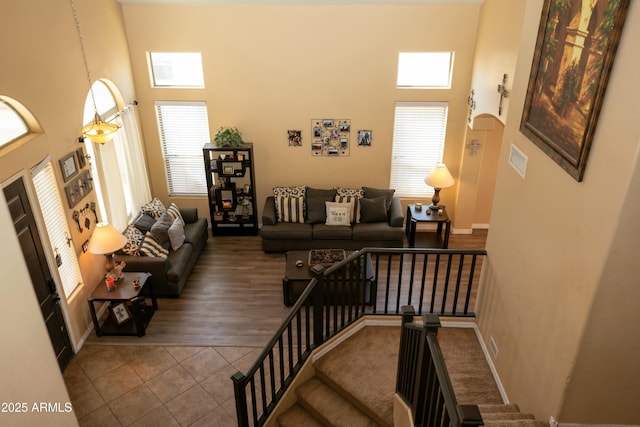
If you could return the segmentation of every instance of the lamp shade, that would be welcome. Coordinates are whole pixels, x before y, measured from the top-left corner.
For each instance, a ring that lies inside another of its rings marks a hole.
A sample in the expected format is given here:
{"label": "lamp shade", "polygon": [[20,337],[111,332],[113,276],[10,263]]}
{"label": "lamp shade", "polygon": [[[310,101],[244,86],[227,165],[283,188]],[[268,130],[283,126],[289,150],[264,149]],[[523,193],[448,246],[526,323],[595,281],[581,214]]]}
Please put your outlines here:
{"label": "lamp shade", "polygon": [[445,164],[439,163],[424,180],[426,184],[434,188],[442,189],[443,188],[447,188],[453,186],[455,182],[452,176],[448,170]]}
{"label": "lamp shade", "polygon": [[89,252],[96,254],[110,254],[122,248],[126,244],[127,239],[111,225],[105,222],[101,222],[96,225],[96,227],[89,241],[88,248]]}

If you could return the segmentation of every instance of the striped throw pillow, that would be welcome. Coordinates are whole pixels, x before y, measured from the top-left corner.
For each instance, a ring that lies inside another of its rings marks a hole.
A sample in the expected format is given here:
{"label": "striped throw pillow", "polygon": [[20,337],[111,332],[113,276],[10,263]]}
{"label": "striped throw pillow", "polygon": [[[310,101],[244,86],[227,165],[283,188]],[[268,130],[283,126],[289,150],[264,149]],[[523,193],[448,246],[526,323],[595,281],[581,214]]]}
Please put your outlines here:
{"label": "striped throw pillow", "polygon": [[173,203],[171,203],[167,209],[168,214],[169,214],[174,221],[178,218],[183,226],[185,225],[185,222],[180,212],[178,207]]}
{"label": "striped throw pillow", "polygon": [[155,257],[168,258],[169,250],[164,248],[161,244],[154,239],[150,232],[147,232],[141,245],[139,251],[142,255],[147,256]]}
{"label": "striped throw pillow", "polygon": [[297,197],[277,196],[276,198],[278,202],[279,209],[278,210],[278,221],[282,222],[299,223],[305,223],[304,212],[304,197]]}
{"label": "striped throw pillow", "polygon": [[352,223],[360,223],[361,208],[360,203],[360,198],[355,196],[345,195],[337,195],[335,198],[335,202],[342,203],[347,203],[351,204],[350,221]]}

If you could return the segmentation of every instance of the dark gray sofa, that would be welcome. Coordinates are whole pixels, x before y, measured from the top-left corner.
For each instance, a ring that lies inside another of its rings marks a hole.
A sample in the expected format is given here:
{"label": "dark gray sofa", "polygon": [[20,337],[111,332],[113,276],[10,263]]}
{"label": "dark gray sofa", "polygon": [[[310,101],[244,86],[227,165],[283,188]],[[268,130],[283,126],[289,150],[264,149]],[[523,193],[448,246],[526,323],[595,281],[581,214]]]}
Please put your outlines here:
{"label": "dark gray sofa", "polygon": [[[179,249],[170,251],[167,258],[158,257],[115,254],[116,261],[125,261],[126,265],[124,271],[145,272],[151,273],[151,277],[147,280],[147,284],[151,284],[155,295],[159,297],[179,297],[192,270],[208,239],[208,223],[206,218],[199,218],[197,208],[179,208],[180,212],[185,223],[184,228],[185,242]],[[148,290],[146,284],[142,294],[148,295]]]}
{"label": "dark gray sofa", "polygon": [[300,223],[282,222],[277,220],[275,196],[267,196],[262,214],[262,226],[260,232],[263,252],[283,252],[295,250],[300,250],[336,248],[351,250],[357,250],[366,247],[402,247],[404,243],[404,213],[399,199],[395,197],[389,198],[389,204],[386,221],[353,223],[349,226],[330,226],[321,221]]}

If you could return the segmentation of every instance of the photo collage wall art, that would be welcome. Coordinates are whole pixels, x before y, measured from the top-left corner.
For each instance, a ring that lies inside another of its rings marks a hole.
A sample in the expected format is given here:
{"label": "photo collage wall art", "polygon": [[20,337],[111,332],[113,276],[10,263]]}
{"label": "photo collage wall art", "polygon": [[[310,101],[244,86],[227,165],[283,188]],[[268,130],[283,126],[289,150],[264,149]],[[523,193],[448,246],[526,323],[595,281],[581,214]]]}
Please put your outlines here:
{"label": "photo collage wall art", "polygon": [[350,146],[349,142],[350,134],[350,119],[312,119],[311,125],[312,129],[312,135],[311,150],[313,156],[330,156],[334,157],[341,156],[349,156],[350,152]]}

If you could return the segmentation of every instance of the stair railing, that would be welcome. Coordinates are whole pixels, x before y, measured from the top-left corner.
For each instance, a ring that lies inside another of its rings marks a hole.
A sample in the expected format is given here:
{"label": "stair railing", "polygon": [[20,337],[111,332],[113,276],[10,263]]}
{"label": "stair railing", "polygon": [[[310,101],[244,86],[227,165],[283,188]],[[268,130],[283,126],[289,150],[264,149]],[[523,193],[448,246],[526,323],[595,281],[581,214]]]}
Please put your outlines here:
{"label": "stair railing", "polygon": [[432,314],[424,314],[422,324],[414,323],[415,311],[412,306],[402,306],[402,322],[400,346],[397,375],[396,392],[411,409],[414,426],[439,427],[482,426],[483,422],[477,405],[459,405],[454,394],[437,337],[438,330],[441,325],[438,315]]}
{"label": "stair railing", "polygon": [[416,304],[418,314],[434,313],[445,316],[474,316],[475,296],[479,281],[479,264],[487,252],[482,250],[423,249],[408,248],[366,248],[349,255],[345,260],[317,273],[294,304],[289,313],[250,369],[245,374],[238,372],[232,376],[236,405],[237,420],[240,427],[263,425],[311,354],[313,350],[365,315],[401,315],[401,306]]}

